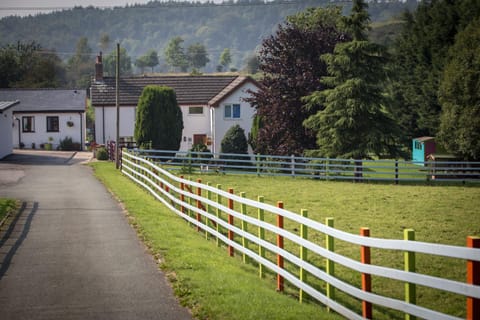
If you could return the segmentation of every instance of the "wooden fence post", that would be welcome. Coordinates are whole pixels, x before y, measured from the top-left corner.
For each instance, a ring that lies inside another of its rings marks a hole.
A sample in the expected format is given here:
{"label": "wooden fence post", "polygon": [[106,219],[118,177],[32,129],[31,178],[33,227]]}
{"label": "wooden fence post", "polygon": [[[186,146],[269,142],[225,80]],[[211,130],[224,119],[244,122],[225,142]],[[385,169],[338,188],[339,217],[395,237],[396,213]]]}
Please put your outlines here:
{"label": "wooden fence post", "polygon": [[[258,229],[258,235],[259,239],[264,240],[265,238],[265,229],[259,226]],[[258,220],[262,222],[264,221],[264,209],[258,208]],[[258,247],[258,253],[261,258],[265,258],[265,248],[260,245]],[[263,279],[264,273],[264,268],[262,263],[259,263],[259,277]],[[262,196],[258,196],[258,202],[263,203],[264,201],[264,197]]]}
{"label": "wooden fence post", "polygon": [[[232,226],[234,225],[234,219],[233,215],[229,214],[228,215],[228,224]],[[234,247],[229,244],[228,246],[228,250],[229,256],[234,256]],[[228,208],[232,210],[234,209],[234,204],[233,199],[229,198],[228,201]],[[230,228],[228,231],[228,239],[232,241],[234,240],[234,234],[232,230]],[[229,188],[228,191],[231,194],[235,193],[233,188]]]}
{"label": "wooden fence post", "polygon": [[[366,292],[371,292],[371,275],[366,273],[361,273],[362,290]],[[365,246],[361,246],[361,263],[366,264],[370,264],[371,260],[370,247]],[[367,301],[362,301],[362,316],[367,319],[372,319],[372,304]],[[360,228],[360,235],[366,237],[370,236],[370,228]]]}
{"label": "wooden fence post", "polygon": [[[283,292],[284,288],[284,277],[279,274],[277,274],[277,291],[282,292]],[[277,227],[281,229],[285,228],[284,227],[284,218],[283,216],[278,214],[277,217]],[[281,249],[285,248],[284,247],[284,240],[283,236],[277,234],[277,246]],[[277,255],[277,266],[282,269],[284,268],[284,259],[282,255],[278,254]],[[277,207],[281,209],[283,209],[284,205],[282,201],[278,201],[277,203]]]}
{"label": "wooden fence post", "polygon": [[[201,222],[201,214],[197,212],[196,215],[196,220],[199,222]],[[197,195],[200,196],[201,196],[202,192],[202,190],[199,186],[197,189]],[[202,208],[202,205],[200,200],[197,200],[197,208],[200,209]],[[201,231],[201,230],[200,226],[197,226],[197,232]],[[197,182],[200,183],[203,181],[201,179],[197,179]]]}
{"label": "wooden fence post", "polygon": [[[180,199],[182,203],[181,208],[181,212],[184,213],[185,213],[185,206],[184,208],[183,204],[185,200],[184,194],[182,192],[180,195]],[[181,182],[180,184],[180,188],[183,192],[185,190],[185,186],[183,182]],[[183,175],[179,177],[182,179],[185,177]]]}
{"label": "wooden fence post", "polygon": [[[326,273],[331,276],[334,276],[334,263],[330,259],[326,259]],[[334,251],[334,239],[331,235],[326,235],[326,249],[329,251]],[[328,298],[333,300],[335,297],[335,292],[334,288],[331,284],[327,283],[326,284],[326,294]],[[334,227],[334,218],[326,218],[326,220],[325,224],[329,227]],[[327,310],[330,311],[330,307],[327,307]]]}
{"label": "wooden fence post", "polygon": [[[241,223],[241,227],[243,232],[247,232],[248,230],[248,226],[246,222],[247,221],[242,220]],[[246,204],[241,203],[241,212],[245,217],[247,214],[247,208]],[[248,239],[246,239],[242,234],[242,245],[244,249],[247,249],[248,247]],[[246,263],[247,261],[248,256],[244,253],[243,254],[243,262]],[[240,195],[243,198],[247,197],[245,192],[241,192]]]}
{"label": "wooden fence post", "polygon": [[[480,285],[480,262],[476,261],[468,260],[467,263],[467,283],[474,285]],[[467,319],[469,320],[480,319],[480,299],[469,297],[467,297]],[[480,237],[473,237],[469,236],[467,239],[467,247],[472,248],[480,248]]]}
{"label": "wooden fence post", "polygon": [[[217,193],[216,196],[216,202],[220,205],[222,201],[221,195]],[[221,217],[221,211],[217,206],[216,211],[216,215],[218,221]],[[218,222],[216,225],[216,230],[218,234],[220,231],[220,225]],[[220,240],[218,236],[216,238],[216,242],[218,248],[220,245]],[[218,184],[216,185],[217,189],[221,190],[222,186],[221,184]]]}
{"label": "wooden fence post", "polygon": [[[405,282],[405,302],[412,304],[416,304],[416,284]],[[404,263],[405,271],[410,272],[415,272],[415,253],[407,251],[408,252],[404,252]],[[411,241],[415,241],[415,231],[412,229],[404,229],[404,240]],[[413,320],[417,318],[409,314],[405,314],[405,320]]]}
{"label": "wooden fence post", "polygon": [[[308,238],[308,228],[306,225],[302,224],[300,226],[300,237],[305,240],[309,239]],[[307,250],[304,246],[300,246],[300,259],[303,261],[307,261]],[[305,283],[306,281],[307,275],[303,267],[300,267],[299,276],[300,277],[300,281]],[[304,291],[301,288],[299,291],[299,302],[302,303],[305,295]],[[308,210],[302,208],[301,212],[301,216],[307,218],[308,216]]]}

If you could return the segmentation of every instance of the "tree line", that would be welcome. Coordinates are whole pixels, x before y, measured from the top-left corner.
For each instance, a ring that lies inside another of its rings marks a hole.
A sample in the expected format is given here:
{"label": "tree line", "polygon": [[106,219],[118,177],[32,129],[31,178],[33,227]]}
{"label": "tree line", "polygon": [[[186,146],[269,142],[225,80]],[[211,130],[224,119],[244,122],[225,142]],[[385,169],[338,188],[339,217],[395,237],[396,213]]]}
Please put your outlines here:
{"label": "tree line", "polygon": [[289,155],[310,155],[359,159],[376,157],[385,158],[408,157],[412,138],[424,135],[437,137],[438,146],[462,159],[480,160],[480,40],[480,2],[472,0],[449,1],[445,0],[423,1],[415,11],[403,14],[404,23],[401,33],[388,47],[371,41],[368,37],[370,19],[365,1],[354,0],[350,15],[342,16],[340,8],[312,9],[288,17],[273,35],[263,41],[259,54],[259,67],[264,76],[261,82],[263,89],[255,93],[249,101],[257,109],[250,141],[255,151],[264,154]]}

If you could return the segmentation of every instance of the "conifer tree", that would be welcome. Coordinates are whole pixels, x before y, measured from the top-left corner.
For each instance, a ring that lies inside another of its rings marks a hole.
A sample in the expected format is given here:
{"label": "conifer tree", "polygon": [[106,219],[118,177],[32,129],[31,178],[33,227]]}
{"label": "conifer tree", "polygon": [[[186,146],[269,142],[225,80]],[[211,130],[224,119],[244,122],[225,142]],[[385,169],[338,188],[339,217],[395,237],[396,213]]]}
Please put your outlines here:
{"label": "conifer tree", "polygon": [[386,49],[382,46],[368,41],[367,34],[369,27],[369,16],[366,10],[368,5],[362,0],[354,0],[350,16],[344,18],[344,27],[352,37],[352,41],[337,44],[333,54],[324,54],[321,59],[326,62],[329,75],[322,78],[321,82],[327,86],[325,90],[315,92],[306,98],[307,106],[311,109],[322,104],[323,108],[304,122],[307,128],[317,131],[317,141],[319,152],[322,156],[362,159],[377,155],[397,156],[398,152],[396,141],[396,125],[392,118],[385,112],[385,105],[389,102],[383,93],[382,83],[388,78],[385,66],[387,59]]}
{"label": "conifer tree", "polygon": [[181,109],[178,105],[175,92],[172,88],[150,85],[144,88],[138,102],[134,134],[135,139],[138,145],[145,148],[148,147],[161,150],[179,150],[183,127],[183,121]]}

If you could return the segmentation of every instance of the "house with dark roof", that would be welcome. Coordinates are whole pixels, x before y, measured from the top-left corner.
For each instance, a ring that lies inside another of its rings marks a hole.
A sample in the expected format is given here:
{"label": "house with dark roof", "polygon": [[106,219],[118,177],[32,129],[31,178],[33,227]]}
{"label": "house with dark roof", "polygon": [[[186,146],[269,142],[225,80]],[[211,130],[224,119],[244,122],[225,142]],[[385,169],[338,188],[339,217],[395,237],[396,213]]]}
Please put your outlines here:
{"label": "house with dark roof", "polygon": [[[238,124],[245,130],[246,134],[250,133],[254,114],[254,109],[244,99],[250,96],[249,91],[256,91],[259,87],[256,81],[249,77],[234,75],[203,75],[199,76],[179,75],[152,76],[120,77],[119,82],[119,131],[120,141],[133,141],[136,109],[139,98],[145,86],[150,85],[168,86],[175,90],[178,103],[182,111],[184,127],[180,151],[187,151],[195,144],[203,143],[207,145],[212,152],[220,152],[220,144],[227,130],[234,125]],[[95,109],[95,139],[97,144],[103,144],[116,139],[116,82],[114,77],[103,77],[102,56],[98,55],[95,70],[95,76],[90,89],[90,96],[92,105]]]}
{"label": "house with dark roof", "polygon": [[12,127],[14,124],[12,107],[13,107],[19,103],[19,101],[0,101],[0,138],[1,136],[0,143],[0,160],[6,156],[12,153],[13,148]]}
{"label": "house with dark roof", "polygon": [[9,126],[11,133],[10,135],[14,148],[41,148],[47,145],[55,149],[59,146],[60,141],[68,137],[77,145],[79,149],[83,149],[85,144],[85,129],[86,91],[82,90],[64,89],[0,89],[0,100],[7,101],[19,101],[11,109],[12,115],[12,119]]}

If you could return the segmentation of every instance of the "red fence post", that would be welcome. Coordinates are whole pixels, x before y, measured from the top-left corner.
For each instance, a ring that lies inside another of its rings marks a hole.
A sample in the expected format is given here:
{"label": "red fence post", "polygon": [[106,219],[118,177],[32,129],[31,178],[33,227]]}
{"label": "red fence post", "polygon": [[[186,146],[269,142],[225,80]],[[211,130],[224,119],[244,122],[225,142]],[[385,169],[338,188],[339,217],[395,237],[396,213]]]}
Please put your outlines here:
{"label": "red fence post", "polygon": [[[184,208],[183,204],[185,200],[184,194],[182,193],[181,192],[180,199],[182,203],[181,208],[181,212],[184,213],[185,213],[185,206]],[[185,190],[185,186],[183,182],[181,182],[180,185],[181,190],[183,191]],[[184,178],[183,174],[182,176],[180,176],[181,179],[185,179]]]}
{"label": "red fence post", "polygon": [[[480,262],[476,261],[468,260],[467,263],[467,284],[480,285]],[[480,299],[469,297],[467,297],[467,319],[469,320],[480,319]],[[469,236],[467,239],[467,247],[472,248],[480,248],[480,237],[473,237]]]}
{"label": "red fence post", "polygon": [[[196,216],[196,220],[199,222],[201,222],[201,214],[197,212]],[[201,209],[202,205],[200,200],[197,200],[197,208],[200,209]],[[201,191],[202,191],[200,187],[198,187],[197,190],[197,195],[200,196],[201,196]],[[197,182],[200,183],[203,181],[201,179],[197,179]],[[199,231],[201,230],[200,226],[197,226],[197,231]]]}
{"label": "red fence post", "polygon": [[[228,201],[228,208],[233,210],[234,208],[234,204],[233,199],[229,198]],[[234,218],[233,215],[229,214],[228,215],[228,223],[233,226],[234,222]],[[234,250],[233,246],[229,245],[228,246],[228,250],[229,256],[234,256]],[[229,229],[228,232],[228,239],[232,241],[234,240],[234,236],[233,231]],[[235,193],[233,188],[229,188],[228,191],[231,194]]]}
{"label": "red fence post", "polygon": [[[284,277],[279,274],[277,274],[277,291],[282,292],[283,292],[284,288]],[[284,247],[284,240],[283,236],[277,234],[277,246],[281,249],[285,248]],[[279,268],[283,269],[284,267],[284,259],[282,255],[278,254],[277,255],[277,264]],[[280,215],[277,215],[277,227],[283,229],[284,225],[284,217]],[[277,204],[278,208],[283,209],[284,206],[282,201],[278,201]]]}
{"label": "red fence post", "polygon": [[[366,292],[371,292],[371,275],[366,273],[362,273],[361,276],[362,290]],[[371,260],[370,247],[365,246],[361,246],[361,263],[366,264],[370,264]],[[367,301],[362,301],[362,316],[367,319],[372,319],[372,304]],[[370,232],[369,228],[360,228],[360,235],[366,237],[370,237]]]}

